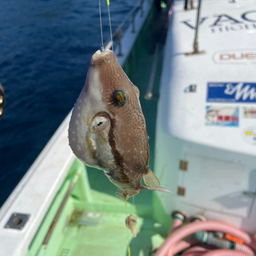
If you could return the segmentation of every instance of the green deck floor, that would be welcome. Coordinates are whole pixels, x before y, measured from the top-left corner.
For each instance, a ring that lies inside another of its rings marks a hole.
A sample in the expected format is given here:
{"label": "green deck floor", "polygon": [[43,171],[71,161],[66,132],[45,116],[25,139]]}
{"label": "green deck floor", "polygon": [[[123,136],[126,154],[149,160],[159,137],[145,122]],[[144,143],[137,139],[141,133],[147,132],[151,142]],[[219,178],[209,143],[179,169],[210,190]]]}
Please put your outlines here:
{"label": "green deck floor", "polygon": [[[148,197],[148,191],[144,191],[138,196],[144,204],[136,203],[137,197],[135,197],[135,203],[131,198],[126,207],[124,201],[118,198],[113,194],[104,193],[90,188],[89,180],[85,166],[80,161],[76,160],[71,168],[70,179],[66,180],[54,202],[51,209],[46,216],[44,223],[40,228],[31,245],[27,256],[80,256],[84,255],[97,256],[103,255],[120,256],[128,256],[128,246],[130,246],[131,256],[139,256],[154,255],[154,251],[162,244],[168,233],[168,229],[169,225],[162,225],[156,221],[155,214],[159,209],[154,207],[157,205],[149,199],[155,197]],[[45,236],[47,232],[59,206],[71,183],[72,178],[78,170],[81,175],[71,195],[68,199],[47,245],[38,247],[38,244],[42,244]],[[137,238],[132,237],[130,230],[125,227],[125,219],[129,214],[134,214],[137,218]],[[101,179],[103,173],[99,172]]]}
{"label": "green deck floor", "polygon": [[136,238],[133,238],[130,231],[125,226],[124,221],[127,215],[128,214],[121,213],[91,212],[95,215],[101,215],[101,222],[98,226],[73,224],[71,223],[67,225],[65,232],[66,234],[60,246],[60,248],[57,254],[59,256],[73,255],[80,256],[89,255],[93,256],[104,255],[110,255],[114,256],[127,255],[127,247],[129,243],[131,250],[131,256],[138,256],[153,255],[151,253],[153,249],[158,247],[163,241],[161,234],[164,230],[152,221],[147,219],[138,217],[137,219],[138,223],[138,233]]}

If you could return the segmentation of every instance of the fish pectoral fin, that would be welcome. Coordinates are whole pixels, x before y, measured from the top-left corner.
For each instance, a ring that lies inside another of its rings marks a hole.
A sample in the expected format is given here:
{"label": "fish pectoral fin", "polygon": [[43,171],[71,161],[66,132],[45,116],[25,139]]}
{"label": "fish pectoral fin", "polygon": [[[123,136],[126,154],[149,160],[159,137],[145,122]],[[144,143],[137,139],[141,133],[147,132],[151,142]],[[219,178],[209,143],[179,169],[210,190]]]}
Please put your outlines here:
{"label": "fish pectoral fin", "polygon": [[95,133],[97,143],[102,146],[109,142],[109,138],[108,138],[110,127],[110,121],[109,116],[105,113],[100,113],[93,118],[92,123],[92,130],[94,135]]}
{"label": "fish pectoral fin", "polygon": [[150,170],[145,174],[143,175],[143,179],[145,184],[150,187],[160,187],[160,183],[158,179],[154,173]]}
{"label": "fish pectoral fin", "polygon": [[102,133],[96,134],[96,137],[98,141],[99,145],[104,145],[109,142],[109,136],[108,138],[109,129],[106,129],[101,132]]}

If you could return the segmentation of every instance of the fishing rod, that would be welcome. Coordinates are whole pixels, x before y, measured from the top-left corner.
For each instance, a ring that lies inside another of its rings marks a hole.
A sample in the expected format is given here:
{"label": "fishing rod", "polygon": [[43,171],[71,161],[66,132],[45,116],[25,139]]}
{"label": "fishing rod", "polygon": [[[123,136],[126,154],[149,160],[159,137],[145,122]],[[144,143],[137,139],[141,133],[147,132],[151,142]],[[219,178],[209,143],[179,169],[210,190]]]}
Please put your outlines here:
{"label": "fishing rod", "polygon": [[3,112],[5,108],[5,95],[3,87],[1,84],[0,82],[0,121],[3,114]]}

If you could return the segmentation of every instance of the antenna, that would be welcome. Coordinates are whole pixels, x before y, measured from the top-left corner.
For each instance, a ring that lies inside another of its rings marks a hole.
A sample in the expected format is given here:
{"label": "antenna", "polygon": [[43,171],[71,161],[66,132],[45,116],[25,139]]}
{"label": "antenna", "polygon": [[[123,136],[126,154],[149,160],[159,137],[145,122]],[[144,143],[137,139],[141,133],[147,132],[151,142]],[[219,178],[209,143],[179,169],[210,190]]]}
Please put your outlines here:
{"label": "antenna", "polygon": [[199,51],[198,48],[198,39],[199,23],[200,18],[201,2],[203,0],[199,0],[198,3],[196,25],[195,33],[195,37],[193,47],[193,51],[192,53],[188,53],[185,55],[190,56],[196,54],[201,54],[206,52],[204,51]]}
{"label": "antenna", "polygon": [[196,24],[195,38],[194,43],[194,53],[199,53],[198,50],[198,38],[199,22],[200,16],[201,4],[201,0],[199,0],[198,5],[197,17]]}

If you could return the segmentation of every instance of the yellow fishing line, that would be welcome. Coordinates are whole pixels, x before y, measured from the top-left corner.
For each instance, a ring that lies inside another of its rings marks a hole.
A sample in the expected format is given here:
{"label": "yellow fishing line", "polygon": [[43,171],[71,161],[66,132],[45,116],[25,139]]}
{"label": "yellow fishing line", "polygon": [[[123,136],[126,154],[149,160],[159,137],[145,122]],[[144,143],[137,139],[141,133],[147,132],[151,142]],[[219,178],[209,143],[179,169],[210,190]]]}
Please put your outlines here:
{"label": "yellow fishing line", "polygon": [[[128,256],[131,256],[130,250],[130,246],[129,245],[127,249],[128,251]],[[129,244],[129,232],[127,228],[128,242]],[[127,197],[125,199],[125,206],[127,207]],[[127,208],[126,209],[126,217],[128,215],[127,210]]]}
{"label": "yellow fishing line", "polygon": [[107,1],[108,11],[109,21],[110,35],[111,41],[112,51],[114,51],[113,42],[112,30],[111,25],[110,9],[109,5],[110,7],[110,1],[109,0],[105,0]]}

